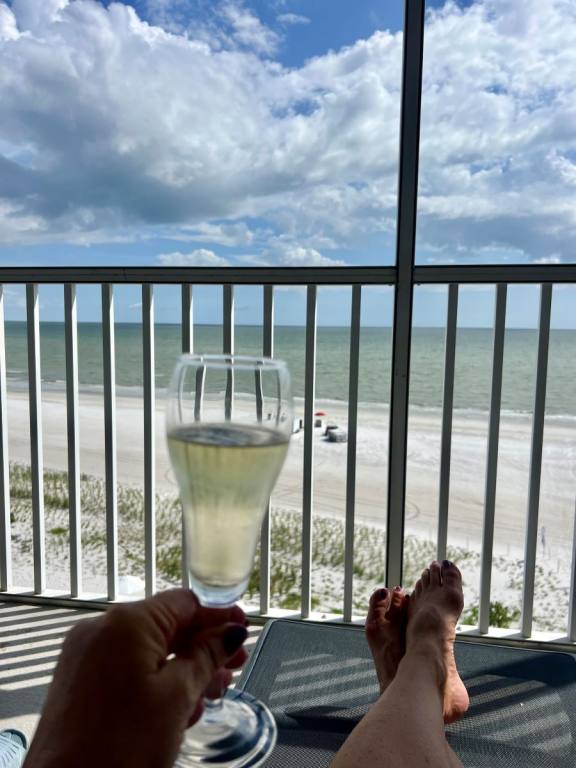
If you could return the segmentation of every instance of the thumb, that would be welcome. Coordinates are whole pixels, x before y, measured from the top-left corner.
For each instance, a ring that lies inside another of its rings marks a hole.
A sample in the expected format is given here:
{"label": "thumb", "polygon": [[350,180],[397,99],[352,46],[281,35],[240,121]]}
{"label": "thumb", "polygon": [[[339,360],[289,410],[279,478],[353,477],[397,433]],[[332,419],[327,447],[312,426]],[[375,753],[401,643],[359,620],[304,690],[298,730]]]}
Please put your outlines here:
{"label": "thumb", "polygon": [[246,627],[240,624],[228,623],[223,625],[205,630],[196,634],[190,647],[168,662],[160,674],[161,678],[165,680],[164,684],[171,688],[174,693],[178,692],[183,695],[185,707],[189,710],[194,707],[199,698],[219,669],[225,666],[239,650],[248,635]]}

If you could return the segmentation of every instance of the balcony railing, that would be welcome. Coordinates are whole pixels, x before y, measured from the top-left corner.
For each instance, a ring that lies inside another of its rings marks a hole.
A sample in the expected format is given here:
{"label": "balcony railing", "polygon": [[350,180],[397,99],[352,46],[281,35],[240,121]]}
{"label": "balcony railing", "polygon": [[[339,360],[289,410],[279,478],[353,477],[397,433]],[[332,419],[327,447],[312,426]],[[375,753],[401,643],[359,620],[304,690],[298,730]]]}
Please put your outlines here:
{"label": "balcony railing", "polygon": [[[258,270],[218,271],[207,270],[137,269],[34,270],[22,269],[2,270],[2,282],[26,284],[26,295],[33,535],[33,589],[12,585],[8,439],[9,401],[7,397],[4,333],[4,290],[0,295],[0,505],[0,599],[71,604],[104,604],[118,599],[118,536],[114,284],[139,284],[142,294],[142,355],[143,365],[145,593],[152,594],[156,588],[155,559],[155,433],[154,286],[169,282],[181,285],[181,335],[183,352],[194,351],[193,284],[220,285],[223,297],[223,352],[234,353],[234,286],[255,284],[259,278],[263,296],[262,355],[274,354],[274,286],[286,284],[306,286],[303,473],[302,478],[301,601],[299,615],[306,619],[312,612],[312,526],[314,514],[314,425],[318,286],[349,285],[351,292],[348,406],[348,433],[344,527],[344,588],[342,598],[342,619],[353,620],[354,552],[358,395],[362,296],[366,286],[393,285],[398,299],[400,288],[395,269]],[[459,288],[470,283],[493,284],[495,295],[491,390],[489,410],[481,559],[478,634],[489,633],[505,325],[508,284],[529,283],[540,285],[537,365],[530,454],[520,637],[533,638],[533,614],[552,293],[554,283],[576,283],[576,267],[541,267],[420,267],[411,271],[409,286],[411,295],[416,284],[445,284],[448,290],[440,454],[437,558],[444,559],[447,551],[457,313]],[[82,565],[80,487],[78,347],[76,284],[97,284],[101,289],[103,372],[107,594],[91,602],[82,591]],[[62,282],[65,326],[70,580],[70,592],[57,594],[46,585],[40,337],[39,284]],[[406,338],[401,338],[398,323],[393,330],[392,390],[390,412],[387,517],[387,572],[381,576],[386,583],[402,583],[407,455],[408,376],[399,375],[400,362],[410,360],[411,321]],[[262,529],[260,564],[260,616],[270,613],[270,524],[267,516]],[[573,560],[565,643],[576,642],[576,564]],[[405,424],[402,438],[394,424]]]}

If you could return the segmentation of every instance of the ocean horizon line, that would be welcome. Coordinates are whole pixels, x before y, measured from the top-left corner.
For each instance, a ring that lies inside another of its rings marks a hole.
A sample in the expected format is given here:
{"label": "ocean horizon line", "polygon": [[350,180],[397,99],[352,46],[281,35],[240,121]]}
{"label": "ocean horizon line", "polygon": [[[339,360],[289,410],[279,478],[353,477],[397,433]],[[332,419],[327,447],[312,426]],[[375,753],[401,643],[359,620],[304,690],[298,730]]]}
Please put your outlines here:
{"label": "ocean horizon line", "polygon": [[[479,326],[458,325],[457,330],[468,330],[489,331],[493,330],[493,325]],[[446,330],[446,325],[418,325],[412,325],[412,329],[427,330]],[[317,323],[316,328],[350,329],[350,324],[327,324]],[[528,327],[522,326],[506,326],[505,331],[539,331],[537,326]],[[142,327],[142,323],[137,321],[129,321],[115,320],[115,326]],[[214,328],[221,328],[223,323],[210,323],[195,321],[193,327]],[[96,320],[77,320],[77,326],[101,326],[103,322]],[[64,320],[40,320],[40,326],[64,326]],[[263,328],[262,324],[234,322],[234,328]],[[275,328],[306,328],[306,323],[298,324],[274,323]],[[181,322],[169,322],[155,321],[154,326],[181,328]],[[361,329],[379,329],[392,330],[393,325],[361,325]],[[5,324],[14,324],[27,325],[27,320],[20,320],[6,319]],[[550,331],[558,331],[575,332],[576,328],[557,328],[551,326]]]}

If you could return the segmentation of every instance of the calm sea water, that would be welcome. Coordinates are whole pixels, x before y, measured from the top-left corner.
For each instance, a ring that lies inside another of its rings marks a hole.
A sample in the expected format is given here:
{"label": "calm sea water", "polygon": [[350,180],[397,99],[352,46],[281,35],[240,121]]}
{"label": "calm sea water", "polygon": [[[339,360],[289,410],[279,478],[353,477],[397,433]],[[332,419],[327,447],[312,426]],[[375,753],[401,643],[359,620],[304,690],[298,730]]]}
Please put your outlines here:
{"label": "calm sea water", "polygon": [[[492,332],[488,329],[460,329],[458,333],[455,384],[455,408],[460,409],[484,410],[488,408],[490,393]],[[529,412],[533,405],[538,333],[534,330],[508,330],[506,336],[502,406],[507,411]],[[411,375],[411,404],[418,406],[435,408],[441,406],[444,353],[444,329],[416,328],[414,332]],[[576,331],[552,330],[550,341],[547,413],[576,416]],[[359,399],[363,403],[388,404],[390,384],[391,332],[390,328],[363,328],[361,338]],[[317,399],[347,400],[348,382],[349,331],[345,328],[319,328],[317,338]],[[116,324],[116,378],[119,389],[130,388],[136,393],[142,385],[142,337],[140,324]],[[102,337],[100,324],[82,323],[78,326],[79,352],[79,377],[82,388],[100,387],[102,383]],[[41,374],[48,387],[62,385],[65,379],[64,327],[62,323],[42,323],[41,328]],[[304,391],[304,354],[305,332],[303,327],[277,327],[275,331],[275,355],[286,360],[291,368],[296,396],[302,396]],[[27,376],[26,323],[6,322],[6,353],[9,384],[13,386],[25,385]],[[156,380],[158,389],[166,387],[175,360],[180,350],[180,328],[176,325],[158,325],[155,330]],[[259,354],[262,346],[262,332],[260,327],[241,326],[236,328],[235,342],[237,354]],[[196,326],[194,343],[196,352],[218,352],[222,347],[222,330],[220,326]]]}

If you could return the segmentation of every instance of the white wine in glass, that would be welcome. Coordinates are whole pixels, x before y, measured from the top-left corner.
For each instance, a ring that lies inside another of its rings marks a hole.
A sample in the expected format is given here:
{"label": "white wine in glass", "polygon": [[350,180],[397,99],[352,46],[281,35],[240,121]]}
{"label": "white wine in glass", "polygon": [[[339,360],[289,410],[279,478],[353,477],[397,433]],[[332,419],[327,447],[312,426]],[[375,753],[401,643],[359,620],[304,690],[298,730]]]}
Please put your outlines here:
{"label": "white wine in glass", "polygon": [[[167,442],[182,501],[185,548],[189,583],[203,605],[214,607],[230,606],[240,598],[248,585],[261,526],[271,493],[286,456],[293,420],[289,373],[285,363],[276,360],[225,355],[186,355],[179,358],[170,387],[167,416]],[[234,767],[260,765],[275,745],[276,727],[270,710],[247,694],[235,692],[215,702],[206,701],[204,715],[186,734],[176,766],[180,768],[204,765]]]}

